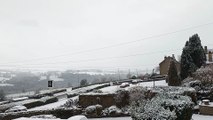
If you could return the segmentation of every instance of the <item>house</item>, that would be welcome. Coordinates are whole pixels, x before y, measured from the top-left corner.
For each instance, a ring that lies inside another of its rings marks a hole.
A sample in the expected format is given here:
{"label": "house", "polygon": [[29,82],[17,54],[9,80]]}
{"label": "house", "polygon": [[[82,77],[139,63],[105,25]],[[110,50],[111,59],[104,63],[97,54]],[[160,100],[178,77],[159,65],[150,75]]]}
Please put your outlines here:
{"label": "house", "polygon": [[180,70],[180,64],[175,58],[173,53],[172,57],[168,56],[169,57],[165,56],[163,61],[161,63],[160,61],[159,67],[160,71],[160,75],[168,75],[169,66],[171,61],[174,60],[176,65],[177,71],[179,74]]}
{"label": "house", "polygon": [[212,53],[213,55],[213,49],[208,49],[206,45],[204,48],[204,49],[206,56],[207,60],[206,58],[206,64],[213,64]]}

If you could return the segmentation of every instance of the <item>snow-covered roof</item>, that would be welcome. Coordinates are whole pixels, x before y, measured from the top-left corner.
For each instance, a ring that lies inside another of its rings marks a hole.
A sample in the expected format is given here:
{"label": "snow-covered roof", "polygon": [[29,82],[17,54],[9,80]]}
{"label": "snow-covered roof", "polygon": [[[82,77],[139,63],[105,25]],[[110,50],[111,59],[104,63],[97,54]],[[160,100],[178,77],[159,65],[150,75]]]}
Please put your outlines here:
{"label": "snow-covered roof", "polygon": [[207,52],[210,53],[208,52],[213,52],[213,49],[208,49]]}
{"label": "snow-covered roof", "polygon": [[82,93],[79,95],[87,95],[96,96],[99,95],[97,96],[102,95],[115,95],[112,93],[106,93],[108,92],[102,93],[97,93],[92,92],[88,93]]}

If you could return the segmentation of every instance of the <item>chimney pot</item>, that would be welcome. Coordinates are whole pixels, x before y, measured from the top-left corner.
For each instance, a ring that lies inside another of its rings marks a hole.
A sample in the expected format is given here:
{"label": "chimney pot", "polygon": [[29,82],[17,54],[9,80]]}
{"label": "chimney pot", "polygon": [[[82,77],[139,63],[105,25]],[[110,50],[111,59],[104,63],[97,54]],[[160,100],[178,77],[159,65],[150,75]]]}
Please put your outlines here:
{"label": "chimney pot", "polygon": [[174,53],[173,55],[172,53],[172,58],[175,59]]}
{"label": "chimney pot", "polygon": [[206,54],[208,54],[208,51],[207,46],[204,46],[205,55]]}
{"label": "chimney pot", "polygon": [[212,52],[210,51],[209,50],[208,56],[209,62],[213,62],[212,56]]}

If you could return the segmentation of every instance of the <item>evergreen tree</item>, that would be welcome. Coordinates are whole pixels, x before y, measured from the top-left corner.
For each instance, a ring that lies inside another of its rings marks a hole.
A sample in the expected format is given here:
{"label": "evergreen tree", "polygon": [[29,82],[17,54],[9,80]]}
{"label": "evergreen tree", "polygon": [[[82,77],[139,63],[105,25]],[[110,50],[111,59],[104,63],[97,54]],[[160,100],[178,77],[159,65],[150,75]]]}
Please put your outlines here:
{"label": "evergreen tree", "polygon": [[177,73],[177,69],[175,63],[175,62],[173,59],[170,63],[168,74],[168,85],[171,86],[178,86],[182,83],[181,82],[179,78]]}
{"label": "evergreen tree", "polygon": [[83,86],[88,85],[87,79],[82,79],[80,83],[80,86]]}
{"label": "evergreen tree", "polygon": [[204,65],[206,61],[206,57],[205,52],[201,44],[201,41],[198,35],[199,34],[197,34],[193,35],[193,36],[189,38],[189,43],[188,47],[189,45],[190,54],[192,58],[195,65],[199,68],[203,65]]}
{"label": "evergreen tree", "polygon": [[0,101],[6,100],[5,99],[5,94],[3,90],[1,88],[0,93]]}
{"label": "evergreen tree", "polygon": [[205,52],[201,44],[201,41],[198,35],[199,34],[197,34],[193,35],[193,36],[189,38],[189,41],[187,41],[184,48],[183,49],[181,57],[181,64],[180,69],[181,67],[180,75],[182,80],[189,76],[190,75],[203,65],[204,65],[206,61],[206,57]]}
{"label": "evergreen tree", "polygon": [[183,50],[181,57],[181,61],[180,70],[181,68],[180,72],[181,70],[180,75],[182,79],[184,79],[189,76],[191,76],[193,72],[195,72],[197,68],[195,64],[193,63],[193,59],[191,57],[188,49],[187,48],[186,46]]}

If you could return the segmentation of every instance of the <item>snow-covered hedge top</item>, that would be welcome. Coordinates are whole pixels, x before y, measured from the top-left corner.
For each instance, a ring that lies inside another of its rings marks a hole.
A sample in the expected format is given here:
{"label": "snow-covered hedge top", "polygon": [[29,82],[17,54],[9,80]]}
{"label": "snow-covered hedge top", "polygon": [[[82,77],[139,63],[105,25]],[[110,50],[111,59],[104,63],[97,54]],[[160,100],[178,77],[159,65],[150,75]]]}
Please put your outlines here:
{"label": "snow-covered hedge top", "polygon": [[90,93],[82,93],[79,95],[87,95],[94,96],[107,95],[114,95],[114,93],[96,93],[92,92]]}
{"label": "snow-covered hedge top", "polygon": [[176,115],[181,114],[182,114],[183,110],[187,108],[192,108],[193,106],[193,104],[191,100],[188,96],[177,95],[173,94],[163,93],[161,94],[159,94],[152,99],[150,100],[144,101],[138,104],[132,105],[131,112],[132,117],[136,119],[137,120],[175,120],[178,116]]}
{"label": "snow-covered hedge top", "polygon": [[160,92],[173,93],[178,94],[191,93],[195,93],[196,92],[194,88],[190,87],[179,87],[171,86],[168,86],[164,87],[156,87],[151,90],[154,92],[158,92],[156,93]]}

